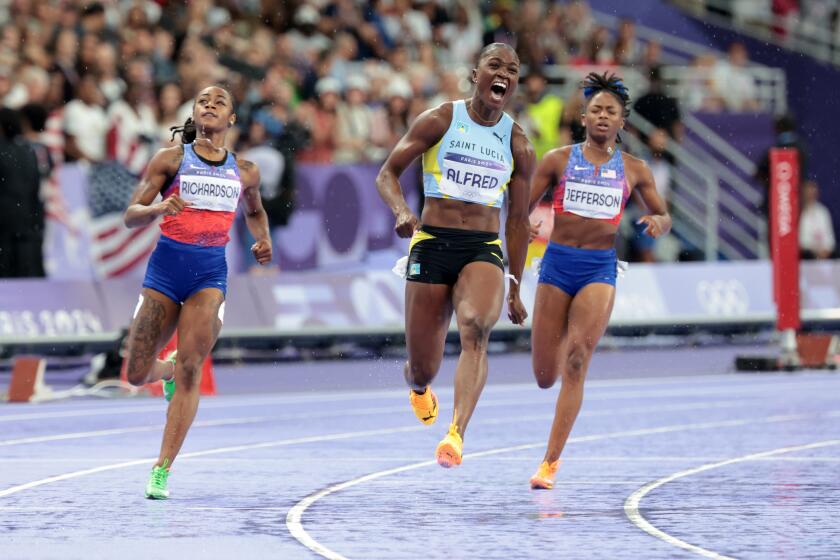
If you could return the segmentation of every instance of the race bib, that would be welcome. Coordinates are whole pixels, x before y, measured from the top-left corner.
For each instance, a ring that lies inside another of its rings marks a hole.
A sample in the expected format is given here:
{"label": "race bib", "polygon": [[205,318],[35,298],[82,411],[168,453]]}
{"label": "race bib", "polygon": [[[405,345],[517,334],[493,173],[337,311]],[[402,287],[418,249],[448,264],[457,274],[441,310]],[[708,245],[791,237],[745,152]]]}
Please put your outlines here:
{"label": "race bib", "polygon": [[613,219],[621,213],[624,193],[622,187],[602,186],[570,181],[566,181],[563,203],[563,210],[583,217],[599,219]]}
{"label": "race bib", "polygon": [[449,153],[444,157],[439,186],[441,192],[450,197],[465,201],[486,204],[493,204],[502,196],[509,180],[511,172],[510,166],[502,161],[497,161],[454,153]]}
{"label": "race bib", "polygon": [[236,212],[241,190],[241,182],[237,179],[230,179],[218,177],[212,177],[197,175],[180,175],[180,198],[191,203],[190,208],[197,209],[228,212]]}

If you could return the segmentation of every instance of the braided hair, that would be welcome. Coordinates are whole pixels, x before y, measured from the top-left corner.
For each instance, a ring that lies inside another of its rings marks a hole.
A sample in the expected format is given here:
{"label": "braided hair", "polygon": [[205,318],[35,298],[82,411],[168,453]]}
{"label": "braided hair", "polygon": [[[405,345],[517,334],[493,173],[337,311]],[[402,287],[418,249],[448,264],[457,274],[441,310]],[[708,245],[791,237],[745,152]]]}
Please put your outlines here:
{"label": "braided hair", "polygon": [[[630,101],[629,91],[621,79],[613,73],[607,73],[599,74],[591,71],[581,83],[580,87],[583,91],[584,98],[587,105],[595,95],[601,92],[606,92],[612,95],[618,100],[622,107],[622,117],[627,118],[630,113],[629,107]],[[621,144],[621,138],[617,135],[616,142]]]}
{"label": "braided hair", "polygon": [[[189,144],[195,141],[197,134],[197,129],[192,117],[190,115],[182,126],[178,126],[170,127],[170,131],[172,132],[171,141],[174,141],[176,134],[180,134],[181,138],[182,144]],[[225,91],[228,95],[231,101],[231,112],[235,114],[235,100],[233,95],[229,88],[218,84],[214,84],[207,87],[216,87]]]}

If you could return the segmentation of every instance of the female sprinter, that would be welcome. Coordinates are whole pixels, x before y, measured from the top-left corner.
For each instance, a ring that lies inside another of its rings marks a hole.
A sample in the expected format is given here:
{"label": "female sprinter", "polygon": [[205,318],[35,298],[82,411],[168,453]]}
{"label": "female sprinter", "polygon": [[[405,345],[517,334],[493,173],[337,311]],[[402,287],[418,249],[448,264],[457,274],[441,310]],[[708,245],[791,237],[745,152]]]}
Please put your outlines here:
{"label": "female sprinter", "polygon": [[[193,115],[181,130],[183,145],[160,150],[152,159],[125,212],[124,221],[128,228],[146,225],[163,215],[160,239],[149,261],[140,298],[129,334],[127,368],[128,381],[137,386],[163,379],[166,398],[170,401],[159,459],[153,468],[145,493],[147,498],[164,499],[168,497],[167,481],[169,470],[193,421],[198,406],[201,365],[214,345],[223,321],[227,276],[225,247],[240,197],[245,199],[248,228],[257,242],[250,248],[260,265],[271,262],[272,251],[267,219],[259,194],[259,170],[252,162],[238,159],[223,148],[227,130],[235,123],[232,94],[223,88],[212,86],[201,91],[194,104]],[[156,356],[178,328],[177,359],[157,360]],[[164,196],[162,202],[154,203],[157,194]]]}
{"label": "female sprinter", "polygon": [[552,489],[560,456],[581,406],[584,380],[593,350],[604,332],[613,307],[617,267],[614,245],[619,222],[627,199],[636,189],[651,213],[638,221],[647,225],[646,232],[655,238],[670,231],[671,221],[665,205],[658,195],[651,172],[644,162],[617,149],[618,135],[628,113],[629,95],[621,80],[612,75],[590,73],[582,84],[585,101],[582,122],[586,130],[586,138],[583,143],[551,150],[542,159],[533,177],[530,208],[534,208],[550,186],[554,185],[554,224],[550,242],[541,264],[532,325],[532,354],[534,374],[540,388],[550,388],[561,374],[562,382],[544,460],[530,481],[532,488]]}
{"label": "female sprinter", "polygon": [[[446,436],[436,448],[437,463],[447,468],[461,464],[463,436],[488,375],[487,347],[490,331],[499,318],[504,295],[504,265],[500,238],[500,210],[507,194],[506,237],[510,272],[514,278],[509,285],[508,314],[513,323],[522,324],[527,315],[519,296],[519,285],[527,248],[529,230],[527,218],[529,182],[535,163],[534,150],[520,127],[502,110],[514,93],[519,76],[519,58],[509,45],[496,43],[483,48],[471,77],[477,88],[470,99],[447,102],[420,115],[387,158],[377,177],[377,189],[396,217],[395,231],[402,237],[411,237],[406,277],[405,313],[408,360],[403,371],[410,389],[409,400],[419,421],[432,425],[438,414],[437,399],[429,386],[438,371],[453,309],[456,315],[462,348],[455,375],[455,397],[453,419]],[[425,201],[421,223],[406,204],[398,179],[404,170],[422,154]]]}

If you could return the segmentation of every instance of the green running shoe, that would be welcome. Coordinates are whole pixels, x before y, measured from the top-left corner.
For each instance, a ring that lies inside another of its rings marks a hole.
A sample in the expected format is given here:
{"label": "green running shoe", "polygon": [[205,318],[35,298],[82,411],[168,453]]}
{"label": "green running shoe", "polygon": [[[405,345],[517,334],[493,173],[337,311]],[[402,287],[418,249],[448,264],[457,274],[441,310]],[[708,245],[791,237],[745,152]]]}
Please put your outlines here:
{"label": "green running shoe", "polygon": [[[174,394],[176,387],[174,374],[173,370],[173,376],[170,380],[164,379],[161,380],[163,384],[163,391],[165,399],[167,402],[171,401],[172,397]],[[177,357],[177,350],[175,350],[166,357],[165,361],[170,362],[175,366],[176,361]]]}
{"label": "green running shoe", "polygon": [[169,470],[165,467],[169,464],[167,459],[162,467],[157,466],[153,467],[145,492],[145,497],[149,499],[167,499],[169,496],[169,491],[167,488],[167,481],[169,474]]}

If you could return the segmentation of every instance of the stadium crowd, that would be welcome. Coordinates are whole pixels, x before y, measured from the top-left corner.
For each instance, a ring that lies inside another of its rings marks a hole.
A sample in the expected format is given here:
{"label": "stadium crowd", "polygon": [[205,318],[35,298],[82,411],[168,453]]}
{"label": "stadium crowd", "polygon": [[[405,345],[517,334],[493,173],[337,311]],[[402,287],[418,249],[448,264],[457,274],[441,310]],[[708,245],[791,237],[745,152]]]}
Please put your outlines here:
{"label": "stadium crowd", "polygon": [[[193,95],[208,83],[225,83],[236,97],[238,121],[227,146],[257,162],[262,170],[263,193],[273,226],[285,224],[292,209],[295,163],[381,162],[419,112],[444,101],[465,97],[470,89],[469,72],[482,45],[496,41],[514,44],[527,72],[512,111],[536,145],[538,154],[581,138],[579,93],[566,98],[556,93],[543,70],[554,65],[632,67],[650,80],[650,91],[636,91],[637,110],[663,131],[648,137],[654,165],[668,157],[668,143],[681,140],[680,105],[663,90],[658,71],[664,59],[659,42],[638,40],[634,21],[624,18],[614,31],[596,22],[586,1],[553,2],[540,0],[478,2],[474,0],[192,0],[188,2],[165,0],[12,0],[0,9],[0,104],[4,109],[2,140],[24,139],[34,150],[33,164],[44,178],[64,162],[81,162],[116,186],[116,204],[125,199],[154,151],[178,141],[169,131],[189,117]],[[726,58],[700,55],[694,64],[706,78],[697,86],[706,90],[684,109],[746,111],[760,109],[754,81],[739,70],[750,63],[744,46],[736,42]],[[36,240],[44,225],[39,199],[50,209],[50,180],[42,181],[40,196],[27,196],[35,186],[22,180],[1,196],[30,201],[18,212],[31,217],[29,228],[0,232],[0,243],[26,234]],[[1,275],[36,275],[32,270],[11,274],[6,264]],[[662,188],[667,195],[669,180],[662,165]]]}

